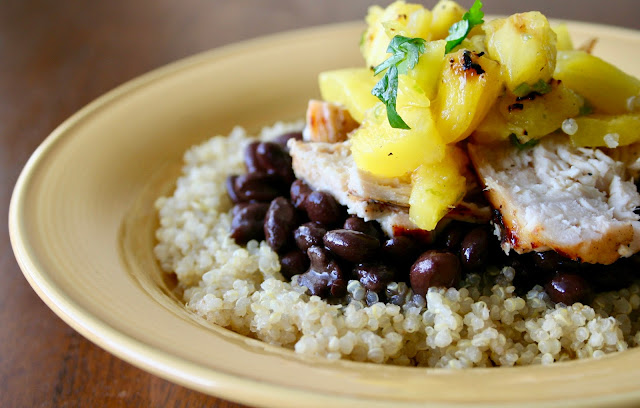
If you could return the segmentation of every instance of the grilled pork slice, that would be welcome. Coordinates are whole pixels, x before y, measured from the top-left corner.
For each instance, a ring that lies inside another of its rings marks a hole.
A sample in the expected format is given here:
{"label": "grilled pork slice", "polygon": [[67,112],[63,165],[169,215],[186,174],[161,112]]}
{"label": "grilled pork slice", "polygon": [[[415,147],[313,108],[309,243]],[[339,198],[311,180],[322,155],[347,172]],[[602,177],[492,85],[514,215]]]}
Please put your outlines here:
{"label": "grilled pork slice", "polygon": [[[430,233],[420,230],[409,218],[409,199],[411,191],[410,178],[381,178],[359,170],[350,152],[350,142],[331,143],[303,142],[292,140],[288,145],[293,161],[293,168],[297,178],[302,179],[315,189],[329,192],[343,205],[347,206],[349,214],[354,214],[367,220],[375,220],[379,222],[386,233],[391,236],[402,235],[419,235],[426,237]],[[488,222],[491,215],[489,206],[471,202],[463,202],[449,213],[447,220],[456,219],[474,222]],[[470,185],[469,190],[473,190],[475,177],[469,174]],[[447,225],[445,220],[441,226]],[[476,182],[475,187],[480,187]]]}
{"label": "grilled pork slice", "polygon": [[335,143],[347,140],[347,134],[359,126],[358,122],[354,120],[346,108],[341,105],[329,102],[317,100],[310,100],[308,104],[306,115],[306,126],[303,131],[303,139],[306,141]]}
{"label": "grilled pork slice", "polygon": [[468,151],[479,176],[485,186],[488,199],[501,214],[503,227],[500,232],[503,249],[507,252],[511,249],[519,253],[552,250],[572,259],[590,263],[610,264],[622,257],[628,257],[640,250],[640,217],[633,212],[640,204],[640,196],[633,182],[627,175],[624,163],[615,160],[597,148],[574,148],[565,136],[545,137],[537,146],[524,150],[508,145],[501,146],[469,145]]}

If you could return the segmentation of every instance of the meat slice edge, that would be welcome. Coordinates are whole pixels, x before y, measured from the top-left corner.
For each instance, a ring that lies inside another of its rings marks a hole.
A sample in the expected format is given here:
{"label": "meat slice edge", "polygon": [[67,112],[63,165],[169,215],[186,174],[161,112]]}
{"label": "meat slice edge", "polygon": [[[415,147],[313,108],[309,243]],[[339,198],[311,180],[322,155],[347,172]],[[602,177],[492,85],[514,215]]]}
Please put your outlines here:
{"label": "meat slice edge", "polygon": [[640,204],[640,197],[624,163],[617,161],[597,148],[574,148],[564,136],[551,136],[543,139],[535,147],[522,150],[510,145],[468,145],[470,157],[480,179],[485,187],[486,195],[494,208],[500,212],[502,225],[499,233],[505,253],[512,249],[519,253],[552,250],[572,259],[590,263],[611,264],[621,257],[629,257],[640,250],[640,216],[633,212]]}
{"label": "meat slice edge", "polygon": [[[348,208],[348,212],[365,219],[378,221],[387,235],[392,236],[415,232],[420,229],[409,218],[409,199],[411,191],[411,183],[409,178],[381,178],[358,170],[350,151],[350,142],[331,143],[290,141],[288,145],[290,152],[296,177],[305,181],[313,188],[331,193],[340,203]],[[491,214],[489,206],[471,202],[462,202],[448,214],[435,231],[444,226],[452,219],[483,223],[489,221]],[[433,237],[425,231],[420,235]],[[467,179],[472,181],[474,176]]]}

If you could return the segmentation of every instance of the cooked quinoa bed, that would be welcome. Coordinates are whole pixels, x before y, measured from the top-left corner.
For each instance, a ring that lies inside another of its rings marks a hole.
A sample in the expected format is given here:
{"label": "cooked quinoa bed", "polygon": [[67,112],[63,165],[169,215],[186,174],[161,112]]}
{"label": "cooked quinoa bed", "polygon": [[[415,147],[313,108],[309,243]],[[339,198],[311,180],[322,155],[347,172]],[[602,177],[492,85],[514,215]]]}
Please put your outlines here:
{"label": "cooked quinoa bed", "polygon": [[[278,256],[265,242],[250,241],[245,247],[237,245],[229,235],[232,204],[226,193],[225,181],[228,175],[244,173],[243,154],[244,147],[256,138],[248,135],[242,128],[235,128],[228,137],[218,136],[188,150],[184,156],[184,168],[172,196],[159,198],[156,203],[160,220],[155,253],[164,271],[175,274],[187,309],[211,322],[247,336],[290,349],[302,354],[389,364],[460,368],[478,366],[504,366],[551,363],[575,358],[598,357],[635,346],[640,342],[640,286],[634,284],[626,289],[597,295],[590,306],[553,304],[540,286],[536,286],[523,297],[517,296],[511,283],[517,271],[510,267],[466,276],[459,289],[429,289],[426,299],[408,293],[404,306],[380,303],[367,306],[360,282],[352,281],[348,283],[349,302],[333,304],[305,293],[306,288],[297,285],[296,276],[288,283],[281,277]],[[269,140],[285,132],[302,128],[303,123],[276,124],[263,130],[257,138]],[[394,289],[406,283],[391,283]]]}

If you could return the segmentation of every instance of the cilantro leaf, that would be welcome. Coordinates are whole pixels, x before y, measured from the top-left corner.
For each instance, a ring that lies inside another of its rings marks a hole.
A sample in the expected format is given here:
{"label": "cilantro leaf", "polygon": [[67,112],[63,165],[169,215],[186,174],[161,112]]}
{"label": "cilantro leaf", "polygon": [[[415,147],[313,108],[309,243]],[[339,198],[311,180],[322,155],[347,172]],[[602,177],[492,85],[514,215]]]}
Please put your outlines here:
{"label": "cilantro leaf", "polygon": [[406,129],[411,129],[398,114],[396,108],[398,85],[398,74],[405,74],[416,65],[419,59],[420,55],[424,53],[426,48],[426,41],[421,38],[410,38],[397,35],[390,42],[386,52],[393,54],[390,57],[374,68],[374,76],[386,70],[386,72],[382,79],[374,86],[371,93],[384,103],[387,109],[387,116],[389,123],[393,128]]}
{"label": "cilantro leaf", "polygon": [[449,34],[445,40],[447,41],[445,49],[445,53],[449,53],[456,47],[461,44],[464,39],[474,27],[483,23],[484,12],[482,10],[483,4],[480,0],[476,0],[472,6],[463,16],[461,20],[453,24],[449,29]]}
{"label": "cilantro leaf", "polygon": [[384,77],[373,87],[372,94],[382,101],[386,106],[388,120],[391,127],[402,129],[410,129],[410,128],[399,115],[396,110],[397,93],[398,83],[398,70],[396,65],[391,65]]}

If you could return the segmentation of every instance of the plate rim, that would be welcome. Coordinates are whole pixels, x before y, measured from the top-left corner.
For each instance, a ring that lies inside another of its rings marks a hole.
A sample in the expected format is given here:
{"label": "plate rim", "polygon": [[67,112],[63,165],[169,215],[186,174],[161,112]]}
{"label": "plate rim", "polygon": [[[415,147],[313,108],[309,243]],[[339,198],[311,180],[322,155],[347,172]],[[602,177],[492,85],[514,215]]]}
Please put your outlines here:
{"label": "plate rim", "polygon": [[[43,270],[37,259],[30,258],[27,242],[21,223],[23,212],[21,202],[38,163],[63,139],[68,130],[104,106],[114,102],[126,95],[157,81],[213,59],[228,57],[263,43],[289,42],[296,33],[312,33],[338,29],[364,27],[362,21],[351,21],[342,23],[329,24],[281,32],[229,44],[189,56],[162,66],[129,80],[96,98],[58,125],[34,151],[21,171],[13,190],[9,206],[9,232],[11,245],[21,270],[30,285],[47,306],[67,324],[98,346],[141,369],[186,387],[210,394],[215,390],[216,395],[250,404],[261,403],[254,398],[242,399],[243,393],[236,393],[248,385],[259,390],[258,394],[268,394],[277,397],[280,391],[305,397],[312,396],[317,402],[328,403],[351,400],[356,404],[366,403],[370,407],[372,402],[342,394],[326,396],[316,392],[289,388],[271,383],[265,383],[195,365],[156,347],[137,340],[113,328],[106,322],[82,308],[66,296],[63,288],[57,286]],[[618,36],[632,35],[640,39],[640,31],[627,28],[562,19],[549,19],[583,29],[605,30]],[[640,399],[640,390],[629,394],[628,401]],[[590,405],[596,405],[603,402],[593,398]],[[397,401],[392,401],[398,404],[402,403],[406,406],[418,405]],[[545,402],[536,402],[535,406],[545,406]],[[388,404],[391,400],[382,402]]]}

